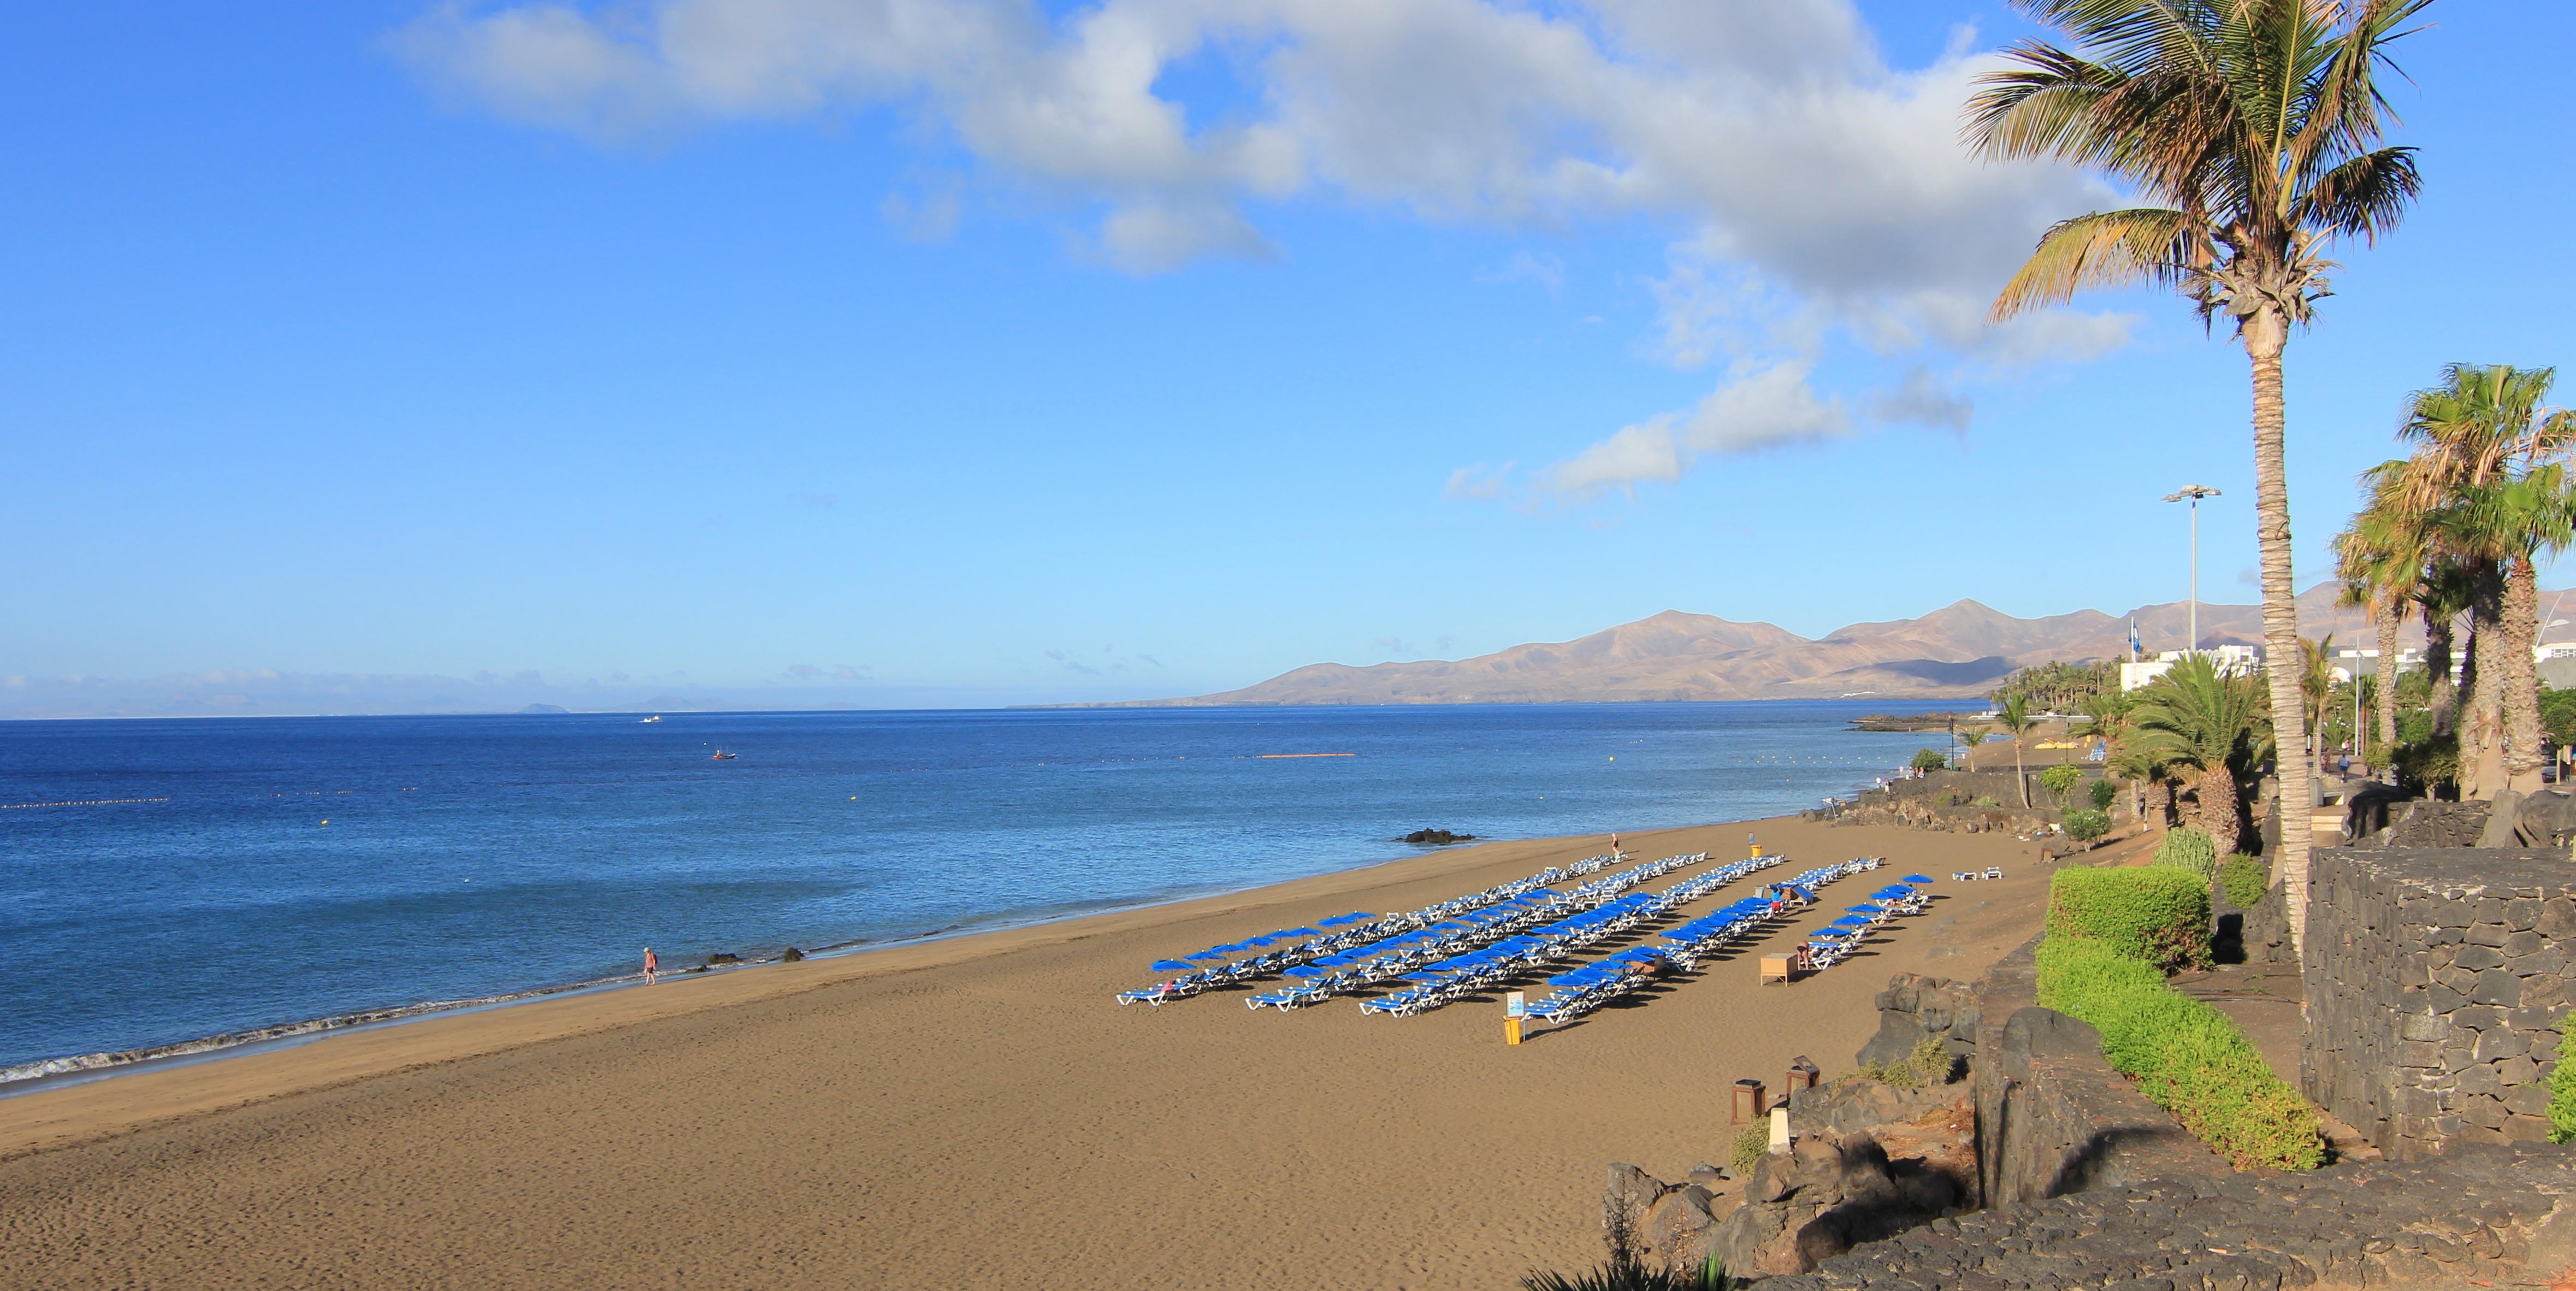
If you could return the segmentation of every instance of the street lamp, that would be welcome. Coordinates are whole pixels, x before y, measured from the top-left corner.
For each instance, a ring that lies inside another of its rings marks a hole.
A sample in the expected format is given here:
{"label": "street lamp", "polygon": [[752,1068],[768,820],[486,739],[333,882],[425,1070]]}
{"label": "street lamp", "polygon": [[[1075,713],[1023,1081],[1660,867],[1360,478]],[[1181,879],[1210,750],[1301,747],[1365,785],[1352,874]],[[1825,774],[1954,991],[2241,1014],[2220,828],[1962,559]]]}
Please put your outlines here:
{"label": "street lamp", "polygon": [[2219,496],[2222,491],[2208,486],[2191,485],[2164,497],[2166,503],[2189,500],[2191,512],[2191,559],[2190,582],[2190,635],[2189,652],[2198,652],[2197,611],[2197,504],[2201,498]]}

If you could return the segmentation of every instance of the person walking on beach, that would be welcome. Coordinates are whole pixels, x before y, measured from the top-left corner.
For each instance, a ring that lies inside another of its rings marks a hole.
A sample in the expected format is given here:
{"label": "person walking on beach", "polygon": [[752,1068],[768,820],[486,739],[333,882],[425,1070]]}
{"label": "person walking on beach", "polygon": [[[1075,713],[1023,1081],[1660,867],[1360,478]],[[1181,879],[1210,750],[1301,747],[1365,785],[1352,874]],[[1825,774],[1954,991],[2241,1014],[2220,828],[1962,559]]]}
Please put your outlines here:
{"label": "person walking on beach", "polygon": [[652,984],[658,981],[658,958],[652,947],[646,946],[643,951],[643,976],[647,984]]}
{"label": "person walking on beach", "polygon": [[1619,834],[1614,830],[1610,837],[1610,845],[1612,853],[1614,857],[1620,854],[1619,842]]}

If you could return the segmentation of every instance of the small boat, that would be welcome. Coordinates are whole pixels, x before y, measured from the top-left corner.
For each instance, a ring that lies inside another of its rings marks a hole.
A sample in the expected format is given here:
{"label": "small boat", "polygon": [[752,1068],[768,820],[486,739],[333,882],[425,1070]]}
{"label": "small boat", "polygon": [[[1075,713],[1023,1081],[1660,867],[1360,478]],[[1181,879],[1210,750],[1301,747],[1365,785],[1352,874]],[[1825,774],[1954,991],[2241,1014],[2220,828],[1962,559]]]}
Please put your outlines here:
{"label": "small boat", "polygon": [[738,755],[718,750],[711,755],[711,760],[734,760]]}
{"label": "small boat", "polygon": [[662,715],[656,714],[640,720],[639,724],[649,724],[662,722]]}

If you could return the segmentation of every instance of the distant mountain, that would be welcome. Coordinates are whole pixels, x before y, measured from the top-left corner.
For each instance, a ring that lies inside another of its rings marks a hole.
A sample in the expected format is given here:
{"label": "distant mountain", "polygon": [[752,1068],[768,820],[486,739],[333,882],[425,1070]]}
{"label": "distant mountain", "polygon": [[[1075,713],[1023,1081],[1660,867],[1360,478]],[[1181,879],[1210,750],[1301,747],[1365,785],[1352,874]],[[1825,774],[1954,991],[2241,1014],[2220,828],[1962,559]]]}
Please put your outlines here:
{"label": "distant mountain", "polygon": [[[1854,624],[1812,640],[1773,625],[1669,611],[1567,642],[1527,644],[1466,660],[1310,665],[1243,689],[1189,698],[1084,707],[1585,702],[1810,698],[1963,698],[1981,695],[2020,667],[2056,660],[2075,662],[2125,657],[2132,619],[2148,652],[2181,648],[2189,637],[2189,603],[2145,606],[2118,617],[2091,609],[2034,619],[2019,619],[1968,599],[1914,619]],[[2333,632],[2338,647],[2376,645],[2365,614],[2334,603],[2340,585],[2326,582],[2299,596],[2302,631],[2312,639]],[[2261,644],[2260,607],[2202,603],[2198,609],[2201,644]],[[2421,645],[2421,627],[2409,624],[2404,643]]]}

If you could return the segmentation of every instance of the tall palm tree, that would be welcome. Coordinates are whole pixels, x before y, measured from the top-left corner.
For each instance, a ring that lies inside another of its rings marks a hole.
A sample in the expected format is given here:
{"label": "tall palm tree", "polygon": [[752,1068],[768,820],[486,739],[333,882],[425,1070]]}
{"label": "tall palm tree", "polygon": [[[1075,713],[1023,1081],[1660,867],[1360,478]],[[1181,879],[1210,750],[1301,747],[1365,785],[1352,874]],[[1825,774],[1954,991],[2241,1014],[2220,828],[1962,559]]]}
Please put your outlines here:
{"label": "tall palm tree", "polygon": [[[2298,633],[2284,458],[2282,356],[2292,326],[2308,323],[2332,265],[2322,253],[2337,236],[2373,241],[2394,229],[2422,184],[2410,148],[2378,147],[2391,114],[2375,77],[2394,68],[2388,49],[2430,0],[2013,0],[2027,16],[2070,37],[2072,48],[2026,40],[2004,54],[2016,67],[1984,76],[1968,105],[1968,138],[1989,157],[2070,162],[2103,172],[2141,195],[2142,205],[2078,216],[2053,226],[1994,303],[1995,319],[2063,303],[2083,289],[2153,282],[2176,286],[2194,302],[2205,324],[2225,312],[2251,362],[2260,567],[2273,711],[2290,750],[2305,744],[2296,673]],[[2303,945],[2307,897],[2308,832],[2289,827],[2280,864],[2294,944]],[[2284,803],[2305,803],[2312,795],[2311,767],[2295,751],[2278,759]]]}
{"label": "tall palm tree", "polygon": [[[2378,651],[2375,714],[2382,761],[2397,741],[2396,687],[2402,626],[2423,585],[2425,563],[2424,534],[2410,512],[2371,491],[2371,502],[2335,540],[2339,574],[2345,585],[2339,601],[2365,609],[2372,620]],[[2383,777],[2393,780],[2393,768],[2382,768]]]}
{"label": "tall palm tree", "polygon": [[2028,780],[2024,767],[2024,735],[2036,725],[2036,718],[2030,713],[2030,699],[2026,694],[2016,693],[2005,697],[1997,706],[1997,721],[2013,739],[2017,781],[2020,786],[2021,805],[2027,810],[2031,805],[2028,790]]}
{"label": "tall palm tree", "polygon": [[2427,641],[2425,659],[2430,686],[2429,709],[2435,736],[2456,735],[2459,705],[2458,680],[2454,674],[2454,663],[2463,657],[2457,629],[2472,600],[2472,579],[2465,568],[2445,555],[2430,562],[2417,595],[2417,610],[2425,624]]}
{"label": "tall palm tree", "polygon": [[2114,748],[2105,771],[2129,781],[2133,787],[2133,812],[2149,827],[2160,830],[2167,828],[2172,822],[2174,796],[2171,769],[2164,756],[2132,735]]}
{"label": "tall palm tree", "polygon": [[2321,756],[2323,749],[2322,733],[2334,686],[2333,634],[2329,633],[2322,641],[2311,642],[2303,638],[2300,643],[2302,711],[2309,734],[2308,753],[2313,757]]}
{"label": "tall palm tree", "polygon": [[2260,682],[2222,670],[2208,655],[2195,654],[2182,660],[2139,691],[2132,719],[2139,755],[2157,757],[2170,767],[2194,771],[2198,822],[2224,855],[2237,851],[2242,840],[2240,771],[2250,771],[2261,761],[2264,695]]}
{"label": "tall palm tree", "polygon": [[2554,377],[2554,369],[2456,364],[2445,367],[2442,384],[2413,393],[2398,436],[2415,447],[2411,457],[2374,470],[2384,495],[2421,518],[2466,576],[2471,634],[2467,668],[2468,704],[2459,730],[2461,786],[2464,797],[2491,798],[2508,787],[2527,792],[2540,786],[2537,681],[2529,661],[2530,636],[2538,631],[2532,552],[2554,544],[2553,488],[2520,486],[2576,446],[2576,416],[2542,407]]}
{"label": "tall palm tree", "polygon": [[2564,549],[2576,534],[2576,500],[2571,500],[2564,465],[2553,461],[2498,483],[2466,489],[2436,516],[2436,524],[2458,550],[2494,569],[2495,600],[2491,608],[2493,649],[2478,649],[2479,673],[2471,710],[2492,735],[2477,745],[2473,785],[2471,751],[2463,742],[2462,767],[2464,796],[2491,797],[2503,789],[2527,794],[2540,788],[2544,754],[2534,647],[2539,632],[2536,561],[2539,554]]}

